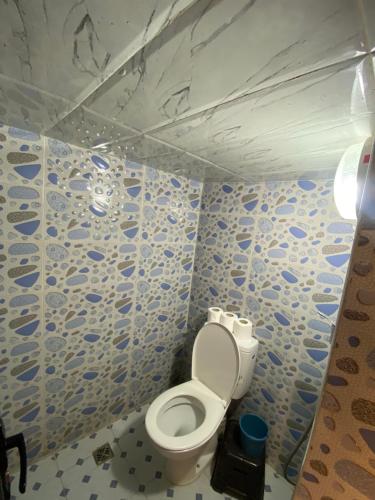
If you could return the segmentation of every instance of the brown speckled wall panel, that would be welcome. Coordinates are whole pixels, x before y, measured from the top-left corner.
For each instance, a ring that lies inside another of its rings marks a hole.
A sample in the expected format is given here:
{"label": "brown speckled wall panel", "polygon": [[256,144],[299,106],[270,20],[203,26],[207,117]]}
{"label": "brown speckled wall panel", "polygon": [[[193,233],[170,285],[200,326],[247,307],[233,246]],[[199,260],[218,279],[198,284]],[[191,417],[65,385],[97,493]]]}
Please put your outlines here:
{"label": "brown speckled wall panel", "polygon": [[375,176],[375,168],[373,164],[367,180],[347,281],[336,332],[336,340],[329,366],[321,404],[305,461],[294,496],[294,500],[325,500],[348,499],[352,500],[375,499],[375,231],[373,222],[375,211],[375,191],[373,187]]}

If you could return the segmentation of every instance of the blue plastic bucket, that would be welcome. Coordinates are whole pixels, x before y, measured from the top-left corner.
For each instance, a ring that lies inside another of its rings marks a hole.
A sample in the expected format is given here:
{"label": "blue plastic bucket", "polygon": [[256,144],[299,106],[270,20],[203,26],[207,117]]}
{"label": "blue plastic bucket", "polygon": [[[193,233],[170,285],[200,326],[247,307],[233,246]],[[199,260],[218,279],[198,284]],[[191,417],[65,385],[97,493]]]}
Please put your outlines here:
{"label": "blue plastic bucket", "polygon": [[242,414],[239,421],[240,427],[240,436],[242,448],[246,455],[250,457],[257,457],[262,456],[268,434],[268,427],[265,421],[261,418],[253,414]]}

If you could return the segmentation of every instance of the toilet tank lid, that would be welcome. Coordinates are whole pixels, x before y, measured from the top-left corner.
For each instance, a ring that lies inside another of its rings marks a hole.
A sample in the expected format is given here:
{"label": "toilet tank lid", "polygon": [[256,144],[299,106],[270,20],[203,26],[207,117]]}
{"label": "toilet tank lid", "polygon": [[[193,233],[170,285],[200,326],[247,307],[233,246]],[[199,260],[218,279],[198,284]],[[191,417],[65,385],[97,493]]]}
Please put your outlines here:
{"label": "toilet tank lid", "polygon": [[240,352],[253,352],[257,348],[259,343],[257,339],[253,337],[248,338],[250,339],[237,339],[237,344]]}
{"label": "toilet tank lid", "polygon": [[194,343],[192,358],[192,378],[198,380],[216,394],[227,403],[229,403],[234,392],[239,374],[240,358],[238,346],[231,332],[221,324],[215,323],[208,323],[202,327],[198,333]]}

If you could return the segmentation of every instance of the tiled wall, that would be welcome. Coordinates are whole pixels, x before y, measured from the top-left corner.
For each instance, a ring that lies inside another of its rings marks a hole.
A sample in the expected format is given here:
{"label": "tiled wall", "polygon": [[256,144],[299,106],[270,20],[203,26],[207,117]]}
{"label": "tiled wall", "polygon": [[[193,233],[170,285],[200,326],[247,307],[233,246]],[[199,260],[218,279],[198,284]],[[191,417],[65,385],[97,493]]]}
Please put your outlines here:
{"label": "tiled wall", "polygon": [[[319,310],[334,321],[341,295],[353,234],[353,223],[341,221],[334,206],[331,181],[272,182],[257,185],[205,183],[200,212],[201,184],[105,156],[12,128],[0,128],[1,185],[1,333],[0,381],[2,390],[1,409],[9,433],[23,430],[27,436],[30,456],[36,457],[103,425],[165,389],[179,373],[181,345],[192,346],[185,337],[188,307],[192,339],[211,304],[217,304],[252,318],[261,347],[252,389],[244,401],[245,407],[265,417],[270,425],[269,460],[276,468],[293,447],[315,411],[328,355],[330,325],[318,315]],[[191,300],[190,289],[199,215],[200,219]]]}
{"label": "tiled wall", "polygon": [[363,158],[362,168],[370,164],[361,205],[348,274],[347,284],[337,324],[336,335],[323,392],[322,402],[319,408],[303,469],[293,498],[297,500],[332,499],[375,499],[375,493],[375,301],[375,189],[375,165],[372,151],[372,161],[367,153]]}
{"label": "tiled wall", "polygon": [[103,426],[136,405],[155,396],[169,385],[186,328],[202,184],[68,145],[17,129],[3,126],[0,130],[0,220],[1,224],[0,339],[0,414],[4,418],[8,433],[23,431],[27,438],[30,458],[52,451],[81,435]]}
{"label": "tiled wall", "polygon": [[[189,317],[192,335],[204,319],[207,306],[217,305],[251,318],[254,324],[254,332],[260,343],[258,361],[251,388],[244,401],[244,407],[264,417],[270,426],[268,453],[270,463],[279,469],[284,457],[288,455],[313,416],[320,392],[330,348],[330,322],[335,320],[340,300],[353,238],[354,226],[351,222],[341,220],[335,208],[331,181],[305,181],[295,182],[268,182],[257,185],[212,183],[204,184]],[[296,473],[301,457],[301,453],[290,473]],[[321,318],[319,312],[327,316],[328,320]]]}

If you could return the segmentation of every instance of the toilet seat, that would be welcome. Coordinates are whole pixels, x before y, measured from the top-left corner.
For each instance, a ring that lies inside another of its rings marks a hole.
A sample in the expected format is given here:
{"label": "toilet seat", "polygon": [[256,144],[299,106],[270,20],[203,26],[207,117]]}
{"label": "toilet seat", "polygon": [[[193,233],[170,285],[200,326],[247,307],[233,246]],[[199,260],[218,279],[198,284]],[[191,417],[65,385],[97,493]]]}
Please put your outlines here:
{"label": "toilet seat", "polygon": [[240,371],[240,352],[232,333],[221,324],[210,322],[202,327],[195,338],[192,356],[192,380],[165,391],[152,402],[146,414],[145,425],[147,433],[158,451],[167,458],[166,475],[173,484],[183,485],[193,481],[213,459],[218,440],[217,431],[223,419],[236,387]]}
{"label": "toilet seat", "polygon": [[154,400],[148,410],[146,416],[145,424],[147,432],[156,445],[161,449],[177,455],[196,449],[208,442],[217,430],[223,418],[236,386],[239,374],[240,358],[238,346],[231,332],[221,324],[215,323],[208,323],[201,328],[194,342],[192,360],[192,380],[165,391]]}
{"label": "toilet seat", "polygon": [[[177,452],[196,448],[207,441],[216,431],[225,414],[226,408],[221,399],[214,393],[197,380],[191,380],[168,390],[157,397],[150,406],[147,413],[145,423],[147,432],[157,445],[162,448]],[[182,436],[170,436],[161,430],[158,423],[158,418],[164,406],[168,410],[168,403],[179,397],[185,397],[190,398],[194,398],[201,404],[205,412],[203,421],[194,431]]]}

